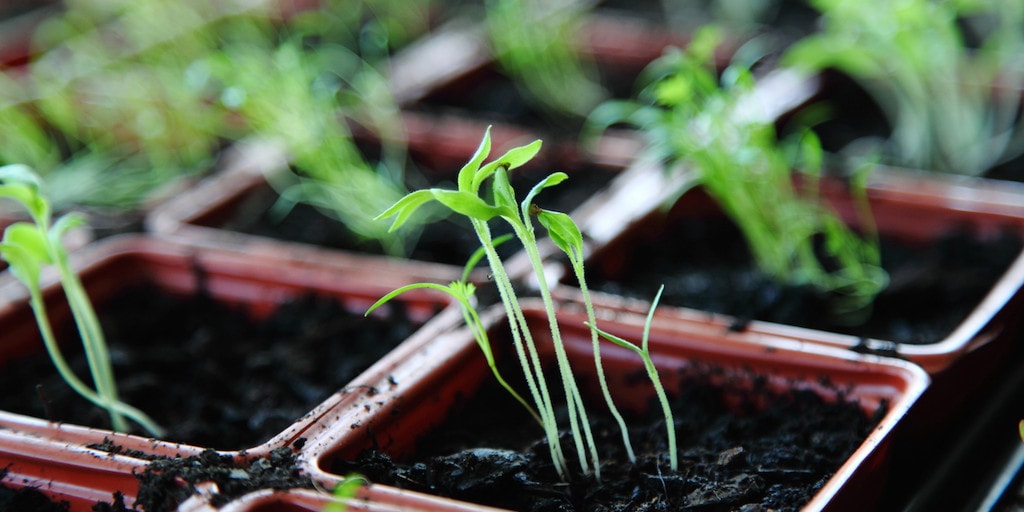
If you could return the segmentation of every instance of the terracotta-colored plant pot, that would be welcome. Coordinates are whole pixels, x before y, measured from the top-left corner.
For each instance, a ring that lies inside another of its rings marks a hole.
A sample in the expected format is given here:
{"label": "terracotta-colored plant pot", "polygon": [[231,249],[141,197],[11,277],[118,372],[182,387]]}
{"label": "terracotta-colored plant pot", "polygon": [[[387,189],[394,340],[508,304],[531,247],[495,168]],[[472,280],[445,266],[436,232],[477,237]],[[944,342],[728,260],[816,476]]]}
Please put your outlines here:
{"label": "terracotta-colored plant pot", "polygon": [[[126,287],[147,282],[170,294],[192,294],[201,288],[217,301],[243,307],[256,318],[268,315],[289,299],[313,292],[336,299],[352,311],[363,311],[381,295],[412,280],[446,281],[457,277],[439,268],[412,270],[413,264],[393,261],[353,261],[337,255],[330,257],[263,252],[242,247],[232,250],[189,244],[179,240],[134,236],[109,238],[73,255],[73,263],[98,311]],[[9,469],[5,485],[38,487],[51,496],[72,501],[75,510],[88,510],[83,504],[100,499],[109,501],[113,491],[121,491],[130,505],[139,487],[132,473],[141,471],[147,463],[135,456],[117,455],[86,446],[104,444],[117,446],[121,454],[140,453],[149,456],[178,457],[196,455],[209,447],[183,444],[61,423],[0,411],[0,465]],[[4,365],[17,364],[18,359],[42,352],[42,345],[22,286],[6,275],[0,285],[0,324],[5,337],[0,361]],[[383,375],[461,317],[441,296],[408,293],[402,297],[405,314],[425,326],[366,371],[370,375]],[[256,446],[220,451],[240,462],[255,460],[278,448],[302,445],[299,440],[310,435],[309,431],[326,427],[334,410],[352,401],[352,390],[365,385],[358,376],[349,385],[311,407],[309,412],[278,434]],[[45,275],[44,294],[52,323],[65,326],[71,320],[60,290],[51,275]],[[96,469],[85,468],[90,460],[99,463]]]}
{"label": "terracotta-colored plant pot", "polygon": [[[956,229],[965,229],[980,239],[991,238],[1008,231],[1024,237],[1024,187],[989,180],[937,176],[933,174],[881,168],[873,174],[868,185],[867,194],[874,219],[881,235],[894,237],[911,244],[930,244]],[[587,267],[597,271],[614,257],[618,266],[630,260],[628,245],[680,219],[703,216],[722,217],[715,204],[699,190],[685,194],[667,215],[656,208],[678,187],[657,165],[639,163],[615,180],[603,197],[596,197],[576,211],[574,216],[594,250]],[[744,331],[752,335],[766,334],[788,337],[836,347],[888,350],[919,364],[931,373],[939,372],[964,355],[1011,335],[1018,329],[1019,289],[1024,282],[1024,255],[1020,255],[1011,262],[988,294],[954,330],[935,343],[917,344],[899,343],[894,340],[864,340],[855,336],[758,321],[749,322]],[[822,196],[846,223],[860,225],[856,207],[845,186],[836,181],[825,179],[822,183]],[[687,316],[700,313],[662,305],[660,311]],[[716,317],[724,330],[736,320],[729,317]]]}
{"label": "terracotta-colored plant pot", "polygon": [[[90,429],[77,429],[75,441],[52,440],[45,429],[42,435],[19,429],[21,419],[0,411],[0,457],[6,472],[0,484],[22,488],[34,488],[56,501],[66,501],[71,511],[89,511],[98,502],[111,502],[114,490],[124,490],[130,494],[138,485],[133,472],[144,470],[146,461],[102,451],[86,446],[92,444],[101,444],[109,435],[109,431]],[[63,427],[51,423],[50,430],[57,430]]]}
{"label": "terracotta-colored plant pot", "polygon": [[[675,371],[707,364],[720,370],[722,381],[743,387],[757,377],[773,387],[807,389],[834,400],[837,388],[845,398],[858,402],[865,413],[874,414],[881,403],[887,403],[887,411],[866,439],[806,506],[805,510],[853,510],[871,508],[883,488],[891,440],[902,418],[930,381],[919,367],[902,361],[848,352],[766,335],[755,341],[737,340],[723,335],[717,325],[700,319],[664,318],[655,321],[651,333],[651,351],[663,375],[676,375]],[[319,432],[303,450],[314,478],[331,486],[343,476],[330,470],[338,460],[353,460],[360,451],[372,447],[399,461],[416,450],[417,441],[446,419],[456,403],[474,394],[484,380],[492,378],[473,339],[462,329],[437,338],[410,366],[394,370],[398,385],[352,404],[330,428]],[[640,359],[631,353],[607,344],[602,355],[612,391],[630,411],[644,407],[651,395],[649,383],[635,376],[643,371]],[[593,392],[592,357],[589,332],[582,324],[586,317],[578,306],[559,309],[559,320],[572,363],[585,387],[584,393]],[[639,339],[644,320],[642,312],[623,308],[605,315],[599,312],[599,322],[604,328],[629,339]],[[553,357],[540,301],[526,300],[522,305],[547,357]],[[500,351],[510,350],[505,337],[498,334],[508,327],[497,320],[492,340]],[[467,504],[452,500],[449,508],[439,507],[431,510],[462,510]],[[490,321],[503,317],[503,312],[492,308],[485,316]],[[830,389],[825,380],[836,386]]]}
{"label": "terracotta-colored plant pot", "polygon": [[[942,461],[945,452],[936,451],[934,447],[955,443],[963,434],[963,418],[986,392],[990,376],[1012,367],[1019,358],[1014,348],[1021,331],[1021,286],[1024,282],[1024,255],[1018,254],[1007,265],[988,292],[952,330],[935,343],[921,344],[898,343],[883,339],[862,339],[857,336],[754,320],[735,331],[736,317],[667,305],[663,301],[656,315],[693,321],[700,320],[716,326],[723,337],[756,342],[764,338],[785,337],[807,346],[822,345],[850,351],[872,351],[894,355],[918,364],[932,375],[933,382],[904,420],[903,428],[912,433],[902,438],[899,445],[899,471],[911,485],[920,485],[922,477],[913,476]],[[955,228],[963,228],[983,239],[1007,231],[1020,235],[1024,232],[1024,187],[988,180],[939,176],[902,170],[877,171],[869,182],[868,195],[880,232],[920,244],[928,244]],[[574,216],[590,241],[593,255],[587,266],[594,271],[611,259],[628,260],[628,245],[642,233],[646,222],[667,217],[652,210],[664,196],[658,194],[674,188],[657,166],[636,165],[608,189],[608,195],[585,205]],[[720,216],[716,205],[702,193],[687,193],[668,215],[676,220],[689,215]],[[846,221],[856,218],[844,186],[827,182],[823,194]],[[580,292],[571,286],[558,286],[556,295],[575,299]],[[553,262],[549,272],[554,276],[565,276],[566,269]],[[649,307],[647,300],[637,300],[632,307],[642,310]]]}
{"label": "terracotta-colored plant pot", "polygon": [[[287,491],[265,490],[251,493],[220,507],[215,507],[207,501],[197,500],[179,507],[179,512],[321,512],[333,501],[329,492],[304,489],[292,489]],[[451,501],[416,493],[411,493],[385,486],[370,485],[360,490],[356,496],[344,502],[347,510],[373,512],[423,512],[438,511],[463,512],[478,512],[498,509],[490,509],[476,505],[452,503]]]}
{"label": "terracotta-colored plant pot", "polygon": [[[574,167],[583,160],[616,166],[623,164],[620,145],[635,147],[634,139],[626,133],[615,132],[601,141],[586,155],[578,146],[577,133],[545,126],[527,126],[489,114],[469,112],[465,107],[469,96],[487,82],[506,81],[492,54],[484,27],[462,20],[455,20],[395,55],[391,67],[392,92],[396,100],[414,119],[410,140],[410,151],[437,154],[472,155],[483,129],[492,124],[506,125],[493,134],[496,151],[509,148],[530,137],[545,139],[551,163],[556,167]],[[577,35],[578,50],[584,58],[592,60],[605,82],[622,82],[619,87],[631,88],[641,70],[670,46],[685,47],[689,42],[689,34],[679,34],[666,27],[642,19],[603,12],[599,9],[585,18]],[[720,46],[718,61],[724,64],[737,47],[736,41]],[[440,117],[457,130],[438,130],[431,126],[430,119]]]}

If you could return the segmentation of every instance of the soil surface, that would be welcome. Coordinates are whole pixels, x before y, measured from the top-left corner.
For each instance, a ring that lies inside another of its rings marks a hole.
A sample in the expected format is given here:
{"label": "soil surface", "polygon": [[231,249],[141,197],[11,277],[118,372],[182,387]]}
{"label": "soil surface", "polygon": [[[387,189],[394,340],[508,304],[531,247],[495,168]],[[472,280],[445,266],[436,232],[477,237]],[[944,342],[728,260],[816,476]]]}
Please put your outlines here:
{"label": "soil surface", "polygon": [[[244,309],[226,306],[202,294],[188,297],[170,296],[151,287],[141,287],[125,293],[99,311],[109,345],[122,399],[143,409],[168,430],[166,440],[225,450],[251,448],[280,432],[348,382],[408,336],[417,328],[405,319],[397,302],[387,318],[364,318],[361,312],[346,312],[333,298],[307,296],[286,304],[265,320],[255,322]],[[40,392],[4,393],[0,400],[0,408],[57,421],[109,428],[109,417],[76,395],[57,375],[45,353],[36,358],[7,366],[0,376],[6,389],[36,389]],[[87,378],[85,358],[76,350],[68,358],[83,378]]]}
{"label": "soil surface", "polygon": [[[779,393],[759,388],[743,391],[712,387],[699,377],[684,377],[680,389],[684,390],[672,403],[678,439],[679,471],[672,472],[667,461],[664,417],[657,415],[627,419],[638,461],[633,465],[626,458],[617,426],[609,417],[592,418],[602,460],[600,482],[579,472],[577,463],[568,483],[559,479],[553,467],[539,426],[496,385],[489,385],[479,396],[464,404],[466,408],[418,443],[421,452],[409,460],[393,461],[385,453],[369,450],[353,461],[336,461],[332,469],[339,474],[357,471],[372,481],[488,505],[525,511],[561,511],[796,510],[809,500],[864,439],[885,411],[879,410],[876,418],[868,418],[857,405],[845,401],[827,403],[813,393],[802,391]],[[571,452],[571,441],[563,445]]]}
{"label": "soil surface", "polygon": [[866,322],[851,326],[833,313],[832,302],[836,299],[808,287],[782,286],[755,269],[744,239],[734,225],[725,218],[701,218],[670,222],[668,229],[656,235],[641,236],[591,259],[587,264],[590,288],[651,301],[661,284],[666,286],[660,304],[686,307],[730,315],[738,318],[735,328],[740,329],[750,320],[755,319],[911,344],[933,343],[942,339],[976,307],[1024,246],[1019,236],[1009,233],[996,238],[981,240],[962,232],[954,232],[927,246],[908,246],[882,237],[882,267],[889,273],[890,284],[877,298]]}
{"label": "soil surface", "polygon": [[[192,457],[154,460],[145,471],[137,476],[140,483],[139,495],[134,505],[148,512],[172,512],[186,499],[195,494],[197,484],[215,484],[218,492],[211,499],[211,504],[218,507],[247,493],[262,489],[272,489],[313,488],[312,483],[308,476],[301,475],[295,456],[289,448],[280,448],[273,451],[267,456],[240,462],[211,450]],[[109,512],[121,512],[116,502]]]}

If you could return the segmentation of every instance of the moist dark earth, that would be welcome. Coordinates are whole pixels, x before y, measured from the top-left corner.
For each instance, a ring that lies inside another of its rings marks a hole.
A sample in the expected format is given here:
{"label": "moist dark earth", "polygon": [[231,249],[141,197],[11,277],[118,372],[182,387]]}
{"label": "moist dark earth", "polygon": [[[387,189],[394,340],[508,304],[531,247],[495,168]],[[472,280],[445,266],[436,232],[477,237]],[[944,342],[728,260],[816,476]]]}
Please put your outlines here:
{"label": "moist dark earth", "polygon": [[[618,427],[607,416],[592,420],[602,456],[601,482],[579,472],[577,463],[568,483],[558,479],[539,426],[495,385],[488,385],[480,395],[463,404],[463,410],[418,443],[419,453],[408,460],[396,461],[376,450],[365,451],[354,460],[335,460],[333,470],[339,474],[358,472],[373,481],[487,505],[525,511],[655,511],[796,510],[806,503],[864,439],[886,409],[882,407],[870,418],[857,405],[843,400],[830,403],[807,391],[775,392],[756,385],[746,391],[710,386],[702,376],[679,377],[682,391],[672,402],[678,439],[679,472],[669,470],[663,415],[628,419],[637,460],[635,464],[626,460]],[[567,453],[572,452],[571,442],[562,434]]]}
{"label": "moist dark earth", "polygon": [[651,301],[661,284],[666,286],[660,304],[686,307],[730,315],[737,319],[735,328],[740,329],[750,320],[762,320],[909,344],[933,343],[941,340],[976,307],[1024,247],[1021,237],[1008,229],[997,237],[978,239],[962,229],[950,231],[935,242],[927,245],[909,245],[883,236],[881,240],[882,267],[889,273],[889,283],[859,323],[852,324],[834,314],[832,306],[836,298],[810,288],[780,285],[755,268],[745,241],[734,224],[721,217],[697,217],[669,222],[666,230],[639,235],[587,260],[587,279],[591,289]]}
{"label": "moist dark earth", "polygon": [[[336,391],[414,332],[415,326],[405,318],[397,301],[387,317],[364,317],[362,312],[348,312],[332,298],[309,295],[285,304],[269,318],[255,322],[244,308],[228,306],[203,294],[186,297],[168,295],[149,285],[130,290],[99,311],[123,401],[141,405],[158,423],[168,429],[166,440],[225,450],[250,448],[271,438]],[[1,377],[8,389],[36,389],[40,392],[6,393],[0,399],[0,408],[58,421],[109,428],[107,414],[74,395],[57,375],[46,355],[6,367]],[[70,363],[87,379],[85,359],[77,350]]]}
{"label": "moist dark earth", "polygon": [[[185,297],[168,295],[149,285],[127,291],[99,312],[108,339],[122,400],[143,406],[156,421],[169,430],[164,439],[223,450],[246,449],[268,440],[336,391],[411,334],[417,326],[409,321],[396,301],[386,316],[365,318],[361,312],[348,312],[333,298],[308,295],[287,303],[265,320],[254,321],[244,308],[227,306],[203,294]],[[145,473],[137,474],[141,485],[138,504],[149,512],[171,510],[188,495],[192,484],[210,480],[219,482],[221,500],[255,489],[310,487],[309,478],[299,475],[291,448],[285,447],[266,456],[238,462],[210,450],[192,458],[156,459]],[[0,400],[0,408],[64,422],[109,428],[107,415],[72,393],[56,374],[49,359],[44,356],[7,366],[0,378],[7,389],[36,389],[40,392],[4,393]],[[35,506],[39,493],[11,491],[11,510],[49,510]],[[118,512],[136,506],[112,496],[110,503],[99,503],[96,510]],[[86,377],[84,357],[78,352],[68,358],[81,376]],[[97,446],[117,453],[119,446]],[[17,509],[13,503],[29,503],[28,508]]]}

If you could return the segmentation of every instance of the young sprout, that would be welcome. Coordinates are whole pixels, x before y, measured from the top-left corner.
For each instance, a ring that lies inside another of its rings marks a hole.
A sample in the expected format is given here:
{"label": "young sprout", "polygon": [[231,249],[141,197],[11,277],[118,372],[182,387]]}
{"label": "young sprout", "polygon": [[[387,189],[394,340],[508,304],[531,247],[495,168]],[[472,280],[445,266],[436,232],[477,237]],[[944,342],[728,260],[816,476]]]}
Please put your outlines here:
{"label": "young sprout", "polygon": [[331,493],[331,499],[324,507],[321,512],[345,512],[348,508],[349,502],[354,499],[359,490],[369,484],[368,480],[361,475],[355,474],[349,474],[340,482],[336,485]]}
{"label": "young sprout", "polygon": [[[29,167],[18,164],[0,167],[0,196],[14,200],[24,207],[32,217],[32,222],[17,222],[7,227],[0,242],[0,255],[10,266],[11,273],[29,289],[31,306],[47,351],[61,376],[74,391],[94,404],[108,411],[114,430],[125,431],[129,428],[125,418],[137,423],[154,436],[162,436],[163,430],[142,411],[119,400],[107,347],[99,321],[83,286],[70,265],[62,237],[72,228],[83,223],[83,218],[73,214],[64,216],[51,223],[51,207],[46,197],[41,194],[39,178]],[[55,266],[82,341],[95,389],[91,388],[76,376],[66,361],[56,340],[47,314],[40,284],[41,269],[47,265]]]}
{"label": "young sprout", "polygon": [[668,449],[670,456],[670,466],[673,472],[678,470],[678,460],[674,422],[670,404],[656,368],[651,357],[649,349],[649,335],[654,313],[664,289],[662,284],[653,300],[645,322],[641,343],[639,347],[629,341],[598,328],[595,329],[602,337],[624,348],[634,351],[643,359],[646,369],[660,403],[666,422]]}
{"label": "young sprout", "polygon": [[[643,90],[639,101],[608,102],[595,110],[590,122],[599,129],[622,121],[643,129],[652,156],[666,162],[670,171],[687,173],[687,184],[678,194],[693,186],[702,186],[740,229],[760,270],[777,281],[797,286],[808,285],[836,295],[836,313],[845,318],[860,318],[888,280],[881,267],[877,237],[870,218],[864,220],[868,233],[863,238],[848,227],[821,200],[816,186],[821,172],[822,150],[816,137],[809,131],[781,145],[771,124],[742,110],[743,101],[752,93],[754,81],[749,69],[738,63],[727,68],[718,81],[712,58],[719,36],[710,26],[697,34],[687,51],[672,50],[651,65],[652,82]],[[793,167],[802,172],[803,186],[798,186],[793,180]],[[856,189],[853,196],[864,198]]]}
{"label": "young sprout", "polygon": [[791,46],[782,61],[787,66],[812,72],[832,67],[848,75],[867,91],[883,111],[892,131],[883,148],[892,164],[979,176],[994,166],[1024,152],[1024,118],[1021,111],[1021,89],[1024,85],[1024,3],[995,0],[949,1],[915,0],[885,0],[863,1],[812,0],[810,4],[822,13],[823,29]]}
{"label": "young sprout", "polygon": [[[394,217],[392,228],[399,227],[411,218],[420,206],[436,201],[458,214],[468,217],[480,241],[509,321],[513,345],[538,416],[544,429],[553,463],[561,478],[567,478],[568,467],[559,436],[552,398],[547,386],[539,353],[510,279],[495,248],[488,221],[498,219],[505,221],[523,246],[531,265],[545,309],[568,414],[569,428],[582,471],[600,478],[600,469],[596,446],[586,410],[562,341],[553,300],[544,271],[532,220],[534,216],[548,229],[554,242],[569,254],[573,261],[582,264],[582,237],[579,230],[567,215],[541,209],[531,202],[543,189],[556,185],[568,178],[564,172],[553,173],[535,185],[523,201],[518,204],[507,173],[527,162],[540,150],[540,141],[513,149],[484,166],[483,162],[490,150],[489,129],[474,156],[459,172],[457,191],[435,188],[412,192],[383,213],[378,218]],[[491,187],[493,202],[489,203],[481,197],[481,186],[489,179],[493,182]],[[607,400],[611,405],[600,364],[600,357],[595,341],[595,359]],[[588,307],[592,326],[594,315],[588,300]],[[443,290],[453,294],[452,286]],[[475,327],[476,334],[480,337],[480,329]],[[477,322],[470,316],[471,325]]]}

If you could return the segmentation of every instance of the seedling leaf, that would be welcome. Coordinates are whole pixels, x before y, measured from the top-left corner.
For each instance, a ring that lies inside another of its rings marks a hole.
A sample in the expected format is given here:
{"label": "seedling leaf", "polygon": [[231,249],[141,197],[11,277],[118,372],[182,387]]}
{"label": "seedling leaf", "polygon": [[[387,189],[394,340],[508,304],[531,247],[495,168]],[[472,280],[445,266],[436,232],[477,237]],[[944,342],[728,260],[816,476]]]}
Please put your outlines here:
{"label": "seedling leaf", "polygon": [[510,149],[505,154],[482,167],[476,174],[474,178],[473,185],[475,190],[489,177],[501,167],[508,171],[518,168],[530,160],[540,151],[542,144],[542,140],[537,140],[527,145]]}
{"label": "seedling leaf", "polygon": [[523,218],[528,219],[530,212],[530,206],[537,195],[545,189],[559,184],[569,178],[567,174],[559,171],[551,174],[534,186],[528,193],[522,202],[520,206]]}
{"label": "seedling leaf", "polygon": [[375,221],[389,217],[396,216],[388,231],[393,231],[401,227],[412,215],[420,206],[434,199],[434,196],[431,189],[424,189],[409,193],[383,212],[375,217]]}
{"label": "seedling leaf", "polygon": [[553,242],[563,251],[572,257],[577,258],[582,257],[583,251],[583,241],[582,234],[573,220],[566,214],[559,212],[545,210],[541,210],[537,216],[540,223],[544,226]]}
{"label": "seedling leaf", "polygon": [[476,181],[476,175],[484,160],[490,152],[491,147],[490,126],[488,126],[480,144],[468,163],[463,166],[458,175],[458,186],[459,190],[468,191],[475,191],[479,185]]}
{"label": "seedling leaf", "polygon": [[516,202],[515,193],[509,179],[507,170],[504,168],[498,168],[494,174],[493,187],[493,194],[494,204],[499,207],[506,209],[510,209],[514,211],[516,207]]}
{"label": "seedling leaf", "polygon": [[489,205],[477,196],[469,192],[437,189],[433,189],[432,192],[434,198],[455,212],[482,221],[486,221],[497,215],[501,215],[505,209]]}

